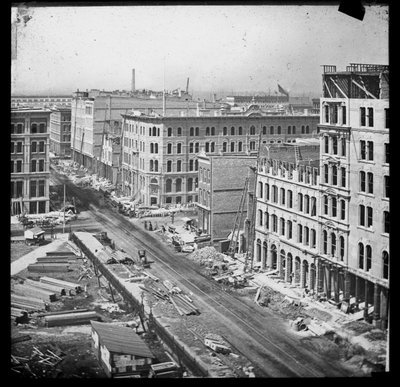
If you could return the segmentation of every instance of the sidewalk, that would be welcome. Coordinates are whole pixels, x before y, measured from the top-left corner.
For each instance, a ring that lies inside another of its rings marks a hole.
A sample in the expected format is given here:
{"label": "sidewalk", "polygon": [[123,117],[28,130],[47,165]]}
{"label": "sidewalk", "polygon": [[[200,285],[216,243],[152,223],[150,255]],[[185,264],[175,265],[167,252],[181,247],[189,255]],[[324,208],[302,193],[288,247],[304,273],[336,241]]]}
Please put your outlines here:
{"label": "sidewalk", "polygon": [[46,245],[37,247],[36,249],[29,253],[23,256],[11,263],[11,276],[17,274],[28,267],[28,265],[35,263],[37,258],[46,255],[46,252],[55,250],[59,249],[65,245],[65,248],[68,249],[68,232],[63,234],[57,234],[57,238],[50,243]]}

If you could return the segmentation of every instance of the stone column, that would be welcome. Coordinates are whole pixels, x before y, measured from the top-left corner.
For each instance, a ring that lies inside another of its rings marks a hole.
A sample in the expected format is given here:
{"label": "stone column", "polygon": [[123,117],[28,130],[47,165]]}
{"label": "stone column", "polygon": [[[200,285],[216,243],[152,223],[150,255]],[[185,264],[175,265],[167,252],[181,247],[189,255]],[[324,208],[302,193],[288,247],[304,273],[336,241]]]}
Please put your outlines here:
{"label": "stone column", "polygon": [[359,283],[360,281],[358,276],[355,276],[355,303],[357,306],[358,308],[359,302]]}
{"label": "stone column", "polygon": [[290,274],[289,267],[289,263],[287,255],[286,257],[285,272],[285,276],[284,278],[285,282],[289,282]]}
{"label": "stone column", "polygon": [[374,303],[373,322],[374,326],[380,328],[380,288],[378,284],[376,282],[374,285]]}
{"label": "stone column", "polygon": [[305,278],[305,273],[304,266],[303,262],[300,259],[300,288],[304,288],[305,279],[304,276]]}
{"label": "stone column", "polygon": [[316,270],[316,279],[317,293],[323,292],[324,288],[323,284],[324,276],[324,269],[322,263],[318,259]]}
{"label": "stone column", "polygon": [[325,266],[326,278],[326,291],[327,299],[330,299],[331,297],[331,280],[332,282],[331,273],[331,268],[329,264]]}
{"label": "stone column", "polygon": [[363,317],[364,315],[364,320],[367,321],[368,319],[368,281],[366,280],[364,280],[364,295],[365,301],[364,308],[364,312]]}
{"label": "stone column", "polygon": [[380,296],[380,302],[381,306],[380,310],[381,322],[381,329],[386,329],[387,327],[387,322],[388,318],[387,313],[388,313],[387,304],[387,291],[386,289],[382,287],[381,289]]}
{"label": "stone column", "polygon": [[337,268],[334,269],[334,273],[333,277],[334,285],[334,298],[335,302],[339,302],[339,269]]}
{"label": "stone column", "polygon": [[345,271],[344,274],[344,287],[343,300],[347,302],[349,302],[350,298],[350,290],[351,280],[350,273],[347,271]]}
{"label": "stone column", "polygon": [[[266,251],[264,249],[264,246],[263,243],[261,248],[262,250],[261,267],[264,271],[266,267],[267,256],[268,254],[268,246],[266,250]],[[264,250],[266,252],[264,253]]]}

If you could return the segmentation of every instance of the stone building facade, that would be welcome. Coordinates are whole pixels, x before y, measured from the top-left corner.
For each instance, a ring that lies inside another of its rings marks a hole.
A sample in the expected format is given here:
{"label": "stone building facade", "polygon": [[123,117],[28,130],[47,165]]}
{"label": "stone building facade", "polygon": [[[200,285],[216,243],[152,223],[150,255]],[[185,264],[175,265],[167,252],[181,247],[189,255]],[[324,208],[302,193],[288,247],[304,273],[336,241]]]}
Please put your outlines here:
{"label": "stone building facade", "polygon": [[52,109],[52,113],[50,115],[50,151],[56,155],[61,157],[70,156],[71,152],[71,107],[57,107]]}
{"label": "stone building facade", "polygon": [[18,215],[22,213],[36,214],[49,212],[49,182],[50,178],[49,159],[49,134],[50,116],[51,110],[47,109],[11,109],[11,215]]}
{"label": "stone building facade", "polygon": [[259,137],[261,132],[261,144],[295,141],[300,137],[309,138],[317,132],[318,116],[218,116],[162,117],[130,114],[123,114],[122,165],[122,190],[124,195],[133,197],[146,205],[159,205],[197,202],[198,191],[195,183],[198,178],[199,166],[197,155],[202,149],[208,155],[246,155],[258,149]]}

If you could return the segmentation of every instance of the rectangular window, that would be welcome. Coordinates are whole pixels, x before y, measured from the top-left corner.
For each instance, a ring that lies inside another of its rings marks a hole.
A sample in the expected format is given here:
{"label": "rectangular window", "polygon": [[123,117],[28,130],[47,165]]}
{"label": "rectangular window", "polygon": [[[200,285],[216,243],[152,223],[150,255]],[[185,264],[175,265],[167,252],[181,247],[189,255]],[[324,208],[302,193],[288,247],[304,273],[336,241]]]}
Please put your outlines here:
{"label": "rectangular window", "polygon": [[303,229],[302,225],[298,225],[298,243],[302,243],[303,239]]}
{"label": "rectangular window", "polygon": [[337,215],[337,200],[336,198],[332,198],[331,200],[332,206],[332,212],[331,216],[334,217],[338,216]]}
{"label": "rectangular window", "polygon": [[29,205],[29,212],[32,214],[36,214],[37,212],[37,201],[33,201],[35,202],[30,202]]}
{"label": "rectangular window", "polygon": [[359,225],[361,226],[365,226],[365,207],[364,205],[360,205],[359,208]]}
{"label": "rectangular window", "polygon": [[368,160],[372,161],[373,159],[374,161],[374,143],[372,141],[368,141]]}
{"label": "rectangular window", "polygon": [[346,156],[346,140],[347,139],[343,138],[341,140],[341,154],[342,156]]}
{"label": "rectangular window", "polygon": [[309,245],[309,229],[310,228],[306,227],[304,229],[304,243],[305,245]]}
{"label": "rectangular window", "polygon": [[366,190],[366,179],[365,175],[366,176],[364,171],[361,171],[360,174],[360,190],[361,192],[365,192]]}
{"label": "rectangular window", "polygon": [[44,141],[40,141],[39,144],[39,153],[43,153],[45,152],[45,148],[44,143],[45,145]]}
{"label": "rectangular window", "polygon": [[279,190],[281,191],[280,196],[281,201],[281,205],[285,205],[285,190],[286,189],[282,188]]}
{"label": "rectangular window", "polygon": [[384,158],[385,162],[384,160],[385,163],[389,163],[389,153],[390,149],[389,147],[389,143],[385,143],[384,145],[385,149],[385,156],[384,154],[385,160]]}
{"label": "rectangular window", "polygon": [[277,232],[277,219],[278,219],[276,215],[272,215],[273,225],[273,232]]}
{"label": "rectangular window", "polygon": [[36,172],[36,171],[37,167],[36,169],[37,164],[36,160],[31,160],[31,172]]}
{"label": "rectangular window", "polygon": [[366,126],[366,108],[364,107],[360,107],[360,126]]}
{"label": "rectangular window", "polygon": [[43,172],[44,170],[44,161],[45,160],[41,159],[39,161],[39,172]]}
{"label": "rectangular window", "polygon": [[346,187],[346,169],[343,167],[341,167],[341,185],[342,187]]}
{"label": "rectangular window", "polygon": [[315,229],[311,229],[311,241],[310,246],[311,248],[315,248],[316,246],[316,231]]}
{"label": "rectangular window", "polygon": [[290,221],[289,220],[287,224],[288,234],[288,239],[292,239],[292,222]]}
{"label": "rectangular window", "polygon": [[17,181],[16,184],[16,197],[22,197],[23,195],[23,181]]}
{"label": "rectangular window", "polygon": [[342,124],[345,125],[346,125],[346,106],[342,106]]}
{"label": "rectangular window", "polygon": [[335,104],[332,109],[333,110],[332,119],[332,124],[337,124],[338,120],[338,105]]}
{"label": "rectangular window", "polygon": [[372,207],[367,207],[367,227],[372,227],[373,223],[373,211]]}
{"label": "rectangular window", "polygon": [[328,215],[328,197],[326,196],[324,196],[324,215]]}
{"label": "rectangular window", "polygon": [[293,208],[293,194],[291,190],[288,190],[288,206],[289,208]]}
{"label": "rectangular window", "polygon": [[21,173],[22,171],[22,160],[17,160],[16,163],[16,171],[17,173]]}
{"label": "rectangular window", "polygon": [[385,198],[389,198],[389,177],[390,176],[386,175],[384,177],[384,196]]}
{"label": "rectangular window", "polygon": [[360,142],[360,156],[361,160],[366,160],[366,141],[362,140]]}
{"label": "rectangular window", "polygon": [[302,213],[303,209],[303,196],[300,192],[298,195],[298,207],[299,211],[301,211]]}
{"label": "rectangular window", "polygon": [[329,123],[329,106],[326,105],[324,108],[325,112],[325,123]]}
{"label": "rectangular window", "polygon": [[385,110],[385,128],[389,128],[389,110],[387,107]]}
{"label": "rectangular window", "polygon": [[22,153],[22,144],[24,143],[20,142],[17,142],[17,148],[16,152],[18,153]]}
{"label": "rectangular window", "polygon": [[389,233],[390,231],[390,218],[389,213],[388,211],[384,211],[384,233]]}
{"label": "rectangular window", "polygon": [[345,201],[343,200],[341,200],[341,210],[340,208],[341,214],[341,220],[345,220],[345,210],[346,212]]}
{"label": "rectangular window", "polygon": [[333,150],[333,154],[337,155],[338,153],[338,139],[335,135],[332,139]]}
{"label": "rectangular window", "polygon": [[368,178],[368,193],[373,194],[373,173],[370,172],[367,174]]}
{"label": "rectangular window", "polygon": [[373,109],[374,108],[370,107],[368,109],[368,125],[369,127],[373,127],[374,125],[374,116]]}
{"label": "rectangular window", "polygon": [[30,183],[30,195],[31,199],[33,197],[37,197],[37,181],[35,180],[31,180]]}

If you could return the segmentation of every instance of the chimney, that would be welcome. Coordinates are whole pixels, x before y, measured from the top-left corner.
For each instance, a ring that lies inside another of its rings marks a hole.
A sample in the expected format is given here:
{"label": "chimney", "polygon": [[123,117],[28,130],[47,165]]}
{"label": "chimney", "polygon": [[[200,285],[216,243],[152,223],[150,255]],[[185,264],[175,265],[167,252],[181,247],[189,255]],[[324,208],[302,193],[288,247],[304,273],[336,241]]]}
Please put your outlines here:
{"label": "chimney", "polygon": [[132,73],[131,88],[131,92],[134,93],[135,91],[135,69],[132,69]]}

